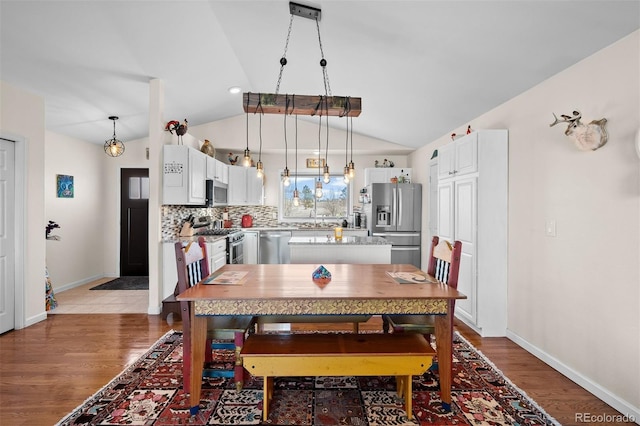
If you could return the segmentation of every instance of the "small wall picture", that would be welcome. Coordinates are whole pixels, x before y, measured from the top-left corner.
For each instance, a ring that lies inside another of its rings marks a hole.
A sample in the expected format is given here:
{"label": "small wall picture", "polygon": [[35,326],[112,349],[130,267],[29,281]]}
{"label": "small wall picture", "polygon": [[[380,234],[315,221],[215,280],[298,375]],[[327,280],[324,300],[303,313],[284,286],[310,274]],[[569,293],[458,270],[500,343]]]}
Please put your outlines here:
{"label": "small wall picture", "polygon": [[309,168],[324,168],[325,164],[325,159],[311,158],[307,158],[306,161],[306,167]]}
{"label": "small wall picture", "polygon": [[70,175],[61,175],[56,175],[57,189],[57,198],[74,198],[74,177]]}

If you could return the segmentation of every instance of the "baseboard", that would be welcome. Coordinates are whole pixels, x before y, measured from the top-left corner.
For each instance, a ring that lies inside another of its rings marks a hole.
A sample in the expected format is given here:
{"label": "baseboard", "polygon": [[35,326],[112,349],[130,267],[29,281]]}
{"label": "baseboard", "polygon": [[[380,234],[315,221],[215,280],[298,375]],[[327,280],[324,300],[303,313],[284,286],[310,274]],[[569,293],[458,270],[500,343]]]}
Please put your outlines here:
{"label": "baseboard", "polygon": [[153,306],[149,305],[148,310],[148,315],[160,315],[162,310],[162,307],[160,306]]}
{"label": "baseboard", "polygon": [[[54,292],[61,292],[75,288],[97,280],[103,278],[108,277],[104,275],[96,275],[96,276],[85,278],[81,280],[66,284],[59,287],[55,286],[54,287]],[[118,278],[116,277],[111,277],[114,278]]]}
{"label": "baseboard", "polygon": [[[556,358],[545,352],[511,331],[507,329],[506,337],[562,374],[615,409],[624,415],[633,422],[640,424],[640,407],[636,407],[612,393],[608,390],[570,367],[566,365]],[[600,413],[589,413],[593,415],[597,415]]]}
{"label": "baseboard", "polygon": [[47,319],[47,315],[46,311],[43,312],[37,315],[27,318],[25,322],[24,327],[25,328]]}

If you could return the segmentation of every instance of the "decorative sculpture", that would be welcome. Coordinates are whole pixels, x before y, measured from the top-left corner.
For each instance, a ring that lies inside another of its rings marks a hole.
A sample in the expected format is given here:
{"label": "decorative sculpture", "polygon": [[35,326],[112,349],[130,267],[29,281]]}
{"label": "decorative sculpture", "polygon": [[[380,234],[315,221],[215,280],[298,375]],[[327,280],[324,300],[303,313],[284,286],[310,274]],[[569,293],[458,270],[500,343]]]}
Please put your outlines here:
{"label": "decorative sculpture", "polygon": [[170,132],[172,135],[175,130],[179,143],[181,146],[183,142],[182,136],[187,133],[188,127],[188,122],[185,118],[183,124],[176,120],[169,121],[165,126],[165,130]]}
{"label": "decorative sculpture", "polygon": [[215,149],[208,139],[205,139],[203,144],[200,149],[200,151],[207,155],[211,157],[215,157]]}
{"label": "decorative sculpture", "polygon": [[553,112],[554,122],[550,124],[550,127],[560,123],[568,123],[567,127],[564,133],[573,140],[574,144],[581,150],[591,150],[595,151],[607,143],[608,135],[605,126],[607,122],[606,118],[596,120],[592,120],[589,124],[585,124],[580,121],[582,117],[580,111],[573,111],[572,116],[562,115],[560,120]]}

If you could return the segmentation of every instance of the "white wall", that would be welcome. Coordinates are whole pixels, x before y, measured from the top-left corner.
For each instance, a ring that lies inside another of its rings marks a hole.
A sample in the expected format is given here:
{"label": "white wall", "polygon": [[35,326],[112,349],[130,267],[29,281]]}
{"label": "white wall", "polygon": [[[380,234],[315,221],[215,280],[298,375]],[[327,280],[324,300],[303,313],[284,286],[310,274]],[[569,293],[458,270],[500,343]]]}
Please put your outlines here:
{"label": "white wall", "polygon": [[[505,128],[509,130],[509,208],[508,321],[509,337],[525,347],[622,412],[640,417],[640,161],[634,149],[634,137],[640,126],[640,31],[627,37],[500,106],[471,121],[472,128]],[[609,143],[599,150],[591,152],[578,151],[564,135],[564,126],[548,127],[553,120],[552,113],[569,114],[577,108],[586,120],[608,118]],[[433,149],[449,142],[449,135],[445,135],[410,155],[410,164],[424,164],[431,156]],[[556,220],[557,237],[545,236],[546,220]],[[459,128],[451,131],[463,131],[467,123],[461,123]],[[421,182],[427,183],[426,170]]]}
{"label": "white wall", "polygon": [[[104,175],[105,161],[109,158],[105,154],[102,146],[74,139],[51,132],[46,132],[44,184],[45,194],[45,221],[51,220],[59,224],[60,228],[52,230],[52,235],[60,235],[60,241],[47,240],[46,245],[46,261],[54,290],[63,290],[80,285],[104,276],[104,259],[103,222],[109,213],[104,197]],[[58,198],[56,191],[56,178],[58,174],[70,175],[74,177],[74,198]]]}
{"label": "white wall", "polygon": [[[45,271],[45,243],[44,232],[45,228],[44,207],[44,151],[45,129],[44,100],[40,97],[13,87],[0,80],[0,131],[4,134],[14,135],[23,138],[22,146],[16,150],[16,178],[21,171],[24,177],[25,194],[21,194],[24,200],[25,214],[23,218],[15,218],[24,224],[24,238],[20,252],[16,252],[16,260],[24,263],[24,282],[15,284],[22,287],[16,290],[17,297],[23,296],[24,304],[17,309],[22,318],[15,325],[19,328],[46,319],[44,269]],[[25,155],[19,158],[19,152]]]}

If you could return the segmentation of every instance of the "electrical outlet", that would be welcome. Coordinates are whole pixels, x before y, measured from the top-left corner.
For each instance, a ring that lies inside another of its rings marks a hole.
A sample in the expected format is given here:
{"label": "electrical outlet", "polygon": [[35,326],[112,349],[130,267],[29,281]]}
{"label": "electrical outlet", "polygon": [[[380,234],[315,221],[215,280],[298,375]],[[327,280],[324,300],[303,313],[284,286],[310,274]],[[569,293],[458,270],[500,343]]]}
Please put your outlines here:
{"label": "electrical outlet", "polygon": [[552,219],[550,219],[546,221],[545,226],[545,235],[551,237],[556,237],[556,221]]}

